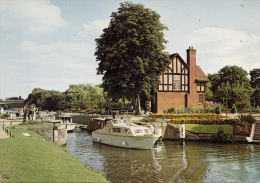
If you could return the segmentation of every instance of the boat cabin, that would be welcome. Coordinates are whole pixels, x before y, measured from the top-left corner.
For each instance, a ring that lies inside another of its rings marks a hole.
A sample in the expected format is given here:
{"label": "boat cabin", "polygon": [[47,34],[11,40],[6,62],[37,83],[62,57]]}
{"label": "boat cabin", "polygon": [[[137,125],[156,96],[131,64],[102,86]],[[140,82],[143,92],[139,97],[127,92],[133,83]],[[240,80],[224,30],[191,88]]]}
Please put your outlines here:
{"label": "boat cabin", "polygon": [[106,124],[106,120],[101,118],[91,118],[86,130],[90,132],[100,129],[103,129]]}
{"label": "boat cabin", "polygon": [[127,120],[122,120],[112,119],[107,121],[107,126],[103,129],[106,131],[110,133],[121,135],[138,136],[148,135],[152,134],[152,131],[150,129],[143,126],[138,125],[131,123]]}

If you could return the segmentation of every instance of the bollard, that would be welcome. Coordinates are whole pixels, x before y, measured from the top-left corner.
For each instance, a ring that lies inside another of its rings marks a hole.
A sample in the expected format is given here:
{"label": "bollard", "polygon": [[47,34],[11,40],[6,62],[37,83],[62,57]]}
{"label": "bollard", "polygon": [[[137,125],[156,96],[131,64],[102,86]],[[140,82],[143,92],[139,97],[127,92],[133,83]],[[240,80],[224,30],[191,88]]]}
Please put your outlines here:
{"label": "bollard", "polygon": [[180,144],[183,145],[185,144],[185,125],[184,124],[180,124],[179,133],[180,131]]}
{"label": "bollard", "polygon": [[8,136],[9,132],[8,134],[8,128],[7,126],[5,130]]}
{"label": "bollard", "polygon": [[10,138],[12,138],[12,131],[10,131]]}
{"label": "bollard", "polygon": [[57,141],[58,140],[54,137],[57,137],[58,133],[58,126],[53,126],[53,142]]}

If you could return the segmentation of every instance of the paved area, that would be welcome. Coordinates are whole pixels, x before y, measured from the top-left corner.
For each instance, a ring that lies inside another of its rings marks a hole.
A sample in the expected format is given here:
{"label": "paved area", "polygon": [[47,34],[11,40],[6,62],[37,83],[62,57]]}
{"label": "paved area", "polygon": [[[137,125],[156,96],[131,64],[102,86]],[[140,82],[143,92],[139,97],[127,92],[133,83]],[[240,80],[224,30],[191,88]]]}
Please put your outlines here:
{"label": "paved area", "polygon": [[[4,132],[3,125],[8,126],[10,126],[11,122],[10,120],[2,119],[0,119],[0,139],[6,138],[10,138],[9,134],[8,136],[7,133]],[[22,123],[17,121],[12,121],[12,125],[19,125],[17,124]]]}
{"label": "paved area", "polygon": [[3,128],[3,124],[8,125],[9,127],[10,123],[8,120],[6,120],[0,119],[0,139],[6,138],[10,138],[9,137],[4,131]]}

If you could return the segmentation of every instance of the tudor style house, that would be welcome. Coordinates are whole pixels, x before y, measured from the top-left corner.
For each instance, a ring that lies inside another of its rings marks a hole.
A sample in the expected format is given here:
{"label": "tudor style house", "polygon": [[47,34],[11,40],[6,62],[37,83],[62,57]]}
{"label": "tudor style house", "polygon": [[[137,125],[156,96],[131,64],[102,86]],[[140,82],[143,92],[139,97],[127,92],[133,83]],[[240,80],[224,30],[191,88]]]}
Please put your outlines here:
{"label": "tudor style house", "polygon": [[189,106],[196,108],[204,107],[205,103],[205,94],[206,84],[209,80],[204,73],[200,67],[196,65],[196,51],[191,45],[187,51],[187,63],[185,63],[178,53],[176,53],[170,56],[171,61],[163,75],[160,76],[160,83],[158,87],[158,91],[155,95],[152,102],[152,111],[154,112],[161,113],[165,110],[171,108],[185,108]]}

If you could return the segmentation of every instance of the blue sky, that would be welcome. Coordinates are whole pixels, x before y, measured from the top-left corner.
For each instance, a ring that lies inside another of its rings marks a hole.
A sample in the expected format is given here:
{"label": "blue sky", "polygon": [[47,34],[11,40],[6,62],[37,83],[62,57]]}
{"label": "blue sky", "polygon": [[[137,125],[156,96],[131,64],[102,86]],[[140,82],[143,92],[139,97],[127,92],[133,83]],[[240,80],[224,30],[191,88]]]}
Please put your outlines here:
{"label": "blue sky", "polygon": [[[54,90],[63,92],[68,89],[70,84],[101,84],[103,76],[96,76],[96,70],[98,64],[94,55],[96,45],[94,40],[102,34],[102,29],[108,26],[111,13],[116,12],[123,1],[110,0],[0,0],[0,100],[9,97],[18,97],[27,98],[34,88],[42,88],[48,90]],[[186,62],[186,49],[192,45],[197,51],[197,64],[208,74],[216,73],[225,66],[238,65],[248,72],[255,68],[260,68],[260,0],[222,0],[218,1],[210,0],[159,0],[133,0],[132,3],[140,3],[161,15],[161,22],[170,29],[164,32],[168,42],[166,51],[171,54],[179,53]]]}

